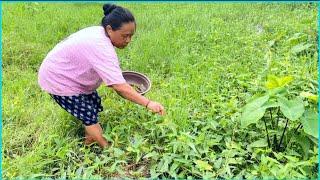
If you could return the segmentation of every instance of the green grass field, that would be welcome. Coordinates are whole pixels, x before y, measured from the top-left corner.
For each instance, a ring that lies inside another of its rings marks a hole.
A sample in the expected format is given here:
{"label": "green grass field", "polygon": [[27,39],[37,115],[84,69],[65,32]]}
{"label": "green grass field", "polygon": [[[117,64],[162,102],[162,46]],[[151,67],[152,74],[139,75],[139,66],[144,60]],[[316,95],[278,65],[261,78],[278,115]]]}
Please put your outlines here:
{"label": "green grass field", "polygon": [[137,20],[137,30],[132,42],[126,49],[117,51],[123,70],[132,70],[144,73],[152,80],[152,89],[146,96],[163,104],[168,114],[163,117],[150,113],[144,108],[123,99],[110,89],[102,86],[98,90],[103,100],[104,111],[99,115],[105,137],[112,142],[112,147],[103,151],[96,145],[88,147],[83,145],[83,128],[80,122],[55,104],[48,94],[41,91],[37,83],[37,71],[46,54],[60,41],[70,34],[88,26],[100,24],[103,13],[101,3],[2,3],[2,42],[3,92],[2,168],[3,178],[21,177],[26,178],[79,178],[90,179],[127,177],[128,178],[191,178],[195,179],[212,178],[317,178],[318,166],[318,128],[317,118],[318,72],[317,68],[318,46],[317,3],[154,3],[150,2],[138,3],[128,3],[122,2],[118,4],[131,10]]}

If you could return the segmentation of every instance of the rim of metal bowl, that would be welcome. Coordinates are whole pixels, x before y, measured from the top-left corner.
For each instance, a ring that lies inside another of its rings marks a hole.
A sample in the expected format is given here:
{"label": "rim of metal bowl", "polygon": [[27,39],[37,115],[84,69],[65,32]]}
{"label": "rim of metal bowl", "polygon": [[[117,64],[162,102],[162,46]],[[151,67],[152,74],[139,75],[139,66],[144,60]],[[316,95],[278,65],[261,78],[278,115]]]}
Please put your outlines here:
{"label": "rim of metal bowl", "polygon": [[123,74],[126,73],[138,74],[139,75],[145,79],[146,79],[146,80],[149,84],[149,86],[145,91],[140,93],[142,95],[143,95],[148,92],[151,88],[152,84],[150,79],[145,75],[141,73],[134,71],[122,71]]}

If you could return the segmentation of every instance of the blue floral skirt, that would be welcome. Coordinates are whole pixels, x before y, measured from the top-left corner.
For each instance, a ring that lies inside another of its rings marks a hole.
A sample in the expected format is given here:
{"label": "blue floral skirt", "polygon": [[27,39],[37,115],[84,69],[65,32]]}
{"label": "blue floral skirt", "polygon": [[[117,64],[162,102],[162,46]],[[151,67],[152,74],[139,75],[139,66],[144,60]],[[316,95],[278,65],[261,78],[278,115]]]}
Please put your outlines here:
{"label": "blue floral skirt", "polygon": [[83,94],[71,96],[61,96],[50,94],[53,99],[64,109],[69,113],[78,119],[82,121],[83,124],[87,126],[92,125],[98,123],[98,113],[104,110],[101,104],[101,99],[98,94],[97,91],[92,92],[94,93],[88,94]]}

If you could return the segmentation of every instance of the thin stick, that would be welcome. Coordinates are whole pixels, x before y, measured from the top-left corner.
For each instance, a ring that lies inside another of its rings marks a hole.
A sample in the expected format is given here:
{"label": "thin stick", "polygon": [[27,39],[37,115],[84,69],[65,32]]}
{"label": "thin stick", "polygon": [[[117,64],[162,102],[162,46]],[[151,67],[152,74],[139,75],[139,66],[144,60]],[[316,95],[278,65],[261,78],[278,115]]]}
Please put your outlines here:
{"label": "thin stick", "polygon": [[268,146],[270,149],[270,141],[268,131],[266,121],[264,117],[263,119],[265,124],[267,136]]}
{"label": "thin stick", "polygon": [[278,146],[278,150],[280,150],[280,146],[281,146],[284,135],[285,132],[288,124],[288,118],[286,118],[286,124],[283,132]]}
{"label": "thin stick", "polygon": [[277,120],[276,127],[278,128],[279,119],[280,119],[279,113],[280,111],[280,107],[278,107],[277,116]]}
{"label": "thin stick", "polygon": [[[275,126],[276,122],[275,123],[276,120],[273,121],[272,115],[272,111],[273,110],[269,109],[271,122],[272,123],[272,127],[275,131],[276,126],[275,128],[276,124]],[[277,143],[277,139],[276,134],[274,134],[273,143],[274,148],[276,149]]]}
{"label": "thin stick", "polygon": [[[296,132],[302,127],[302,123],[299,123],[296,129],[295,129],[293,134],[295,135]],[[290,137],[287,144],[286,143],[285,149],[289,143],[290,144],[292,137],[291,135]]]}
{"label": "thin stick", "polygon": [[302,123],[299,123],[299,124],[295,130],[294,133],[296,133],[298,129],[300,129],[302,127]]}
{"label": "thin stick", "polygon": [[273,130],[275,128],[275,124],[272,118],[272,111],[273,110],[269,109],[271,122]]}
{"label": "thin stick", "polygon": [[274,136],[274,140],[273,138],[274,143],[273,141],[274,145],[275,150],[277,147],[277,138],[275,133]]}

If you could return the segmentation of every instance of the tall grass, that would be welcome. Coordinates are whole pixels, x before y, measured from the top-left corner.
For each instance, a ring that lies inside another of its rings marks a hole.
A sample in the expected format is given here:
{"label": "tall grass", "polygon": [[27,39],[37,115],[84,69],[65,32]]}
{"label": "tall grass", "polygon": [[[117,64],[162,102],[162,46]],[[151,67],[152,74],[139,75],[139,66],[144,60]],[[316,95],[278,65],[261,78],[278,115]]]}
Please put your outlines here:
{"label": "tall grass", "polygon": [[[264,130],[259,126],[245,130],[239,128],[240,109],[253,94],[261,92],[267,74],[291,75],[295,78],[292,88],[297,92],[304,90],[317,94],[317,5],[313,3],[119,3],[131,10],[137,21],[137,30],[132,42],[126,50],[117,50],[123,70],[134,70],[147,74],[153,82],[152,90],[145,96],[163,103],[167,111],[167,115],[162,117],[152,114],[141,107],[122,99],[105,86],[98,89],[105,110],[100,115],[100,122],[104,128],[105,136],[114,144],[109,150],[101,151],[97,146],[83,147],[83,129],[80,122],[59,108],[37,85],[37,71],[45,55],[60,41],[70,34],[88,26],[99,25],[103,14],[101,3],[2,3],[3,86],[3,178],[17,177],[86,178],[115,177],[158,177],[229,178],[244,177],[249,178],[269,176],[279,178],[316,177],[317,145],[313,143],[307,158],[293,153],[303,167],[297,167],[289,160],[280,161],[280,165],[269,166],[266,157],[270,158],[267,148],[259,148],[254,151],[247,149],[249,144],[257,139]],[[310,48],[297,54],[292,53],[292,48],[299,43],[313,44]],[[288,171],[279,171],[275,174],[271,168],[286,166]]]}

